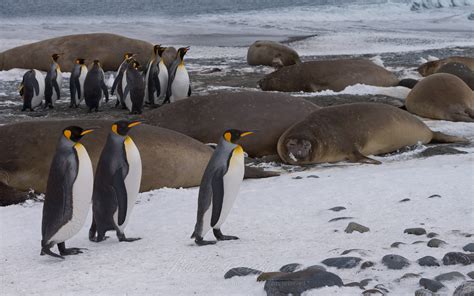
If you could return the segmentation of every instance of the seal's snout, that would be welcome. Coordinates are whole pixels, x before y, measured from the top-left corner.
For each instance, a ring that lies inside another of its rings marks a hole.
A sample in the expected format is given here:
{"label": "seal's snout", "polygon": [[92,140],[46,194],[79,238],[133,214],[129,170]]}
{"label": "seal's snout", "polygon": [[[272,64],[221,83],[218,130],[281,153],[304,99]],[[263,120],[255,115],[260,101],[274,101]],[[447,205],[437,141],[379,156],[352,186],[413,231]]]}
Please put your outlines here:
{"label": "seal's snout", "polygon": [[286,144],[286,147],[288,152],[288,156],[292,161],[296,162],[305,160],[309,159],[311,150],[311,144],[308,140],[300,139],[289,139]]}

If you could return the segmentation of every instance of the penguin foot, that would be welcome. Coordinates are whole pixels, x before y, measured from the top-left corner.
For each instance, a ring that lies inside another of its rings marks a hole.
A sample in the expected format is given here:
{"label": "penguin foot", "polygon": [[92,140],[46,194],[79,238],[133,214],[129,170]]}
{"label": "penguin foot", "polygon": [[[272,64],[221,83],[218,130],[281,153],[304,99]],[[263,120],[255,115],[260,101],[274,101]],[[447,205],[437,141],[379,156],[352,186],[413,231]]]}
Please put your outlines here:
{"label": "penguin foot", "polygon": [[60,254],[63,256],[72,255],[76,255],[84,252],[81,251],[87,249],[79,248],[66,248],[62,250],[61,249]]}
{"label": "penguin foot", "polygon": [[62,259],[66,259],[62,256],[52,252],[50,249],[46,248],[42,248],[41,251],[40,255],[42,256],[45,255],[50,255],[50,256]]}
{"label": "penguin foot", "polygon": [[89,237],[89,240],[93,242],[100,243],[98,242],[104,241],[110,237],[108,236],[99,236],[95,237],[95,236],[93,237]]}
{"label": "penguin foot", "polygon": [[142,239],[140,238],[127,238],[124,233],[120,232],[117,231],[117,236],[119,241],[122,242],[131,242],[136,241]]}
{"label": "penguin foot", "polygon": [[204,238],[196,238],[195,241],[196,245],[201,246],[212,245],[216,244],[216,241],[207,241],[202,239]]}
{"label": "penguin foot", "polygon": [[220,229],[213,229],[214,236],[215,236],[217,240],[221,241],[228,240],[238,240],[239,238],[237,236],[223,235]]}

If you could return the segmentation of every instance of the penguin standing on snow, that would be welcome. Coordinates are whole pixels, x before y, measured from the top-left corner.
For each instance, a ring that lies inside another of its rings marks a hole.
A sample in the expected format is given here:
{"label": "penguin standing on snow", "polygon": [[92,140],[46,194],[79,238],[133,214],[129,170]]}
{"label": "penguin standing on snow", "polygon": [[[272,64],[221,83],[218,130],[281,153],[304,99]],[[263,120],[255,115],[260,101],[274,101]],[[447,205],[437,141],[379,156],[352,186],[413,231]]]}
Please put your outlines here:
{"label": "penguin standing on snow", "polygon": [[[91,161],[85,147],[78,142],[83,136],[93,131],[92,129],[85,129],[75,126],[71,126],[64,129],[57,145],[56,151],[50,168],[43,210],[42,227],[41,255],[45,254],[64,259],[64,255],[74,255],[82,253],[80,248],[65,248],[65,241],[77,234],[84,224],[91,202],[93,190],[93,171]],[[54,253],[50,250],[54,245],[58,245],[60,255]]]}
{"label": "penguin standing on snow", "polygon": [[123,96],[125,104],[127,108],[130,112],[130,114],[141,114],[143,106],[145,93],[145,82],[142,74],[139,70],[140,66],[139,62],[133,59],[131,59],[127,65],[123,74],[122,82]]}
{"label": "penguin standing on snow", "polygon": [[136,54],[128,52],[124,54],[124,59],[123,61],[120,65],[117,71],[116,77],[113,83],[111,91],[112,96],[117,88],[117,100],[115,106],[116,107],[118,107],[120,103],[122,107],[122,109],[126,109],[126,107],[123,96],[122,83],[123,73],[125,70],[130,59],[134,57]]}
{"label": "penguin standing on snow", "polygon": [[[146,102],[152,105],[152,107],[156,107],[163,100],[166,95],[166,91],[168,82],[168,71],[166,67],[163,62],[162,55],[166,48],[159,45],[155,45],[153,49],[153,53],[151,58],[148,64],[145,77],[145,90]],[[158,64],[158,59],[160,60]]]}
{"label": "penguin standing on snow", "polygon": [[107,103],[109,99],[107,87],[105,83],[104,72],[101,67],[99,60],[94,60],[91,70],[87,74],[84,83],[84,93],[85,101],[90,113],[94,108],[97,113],[103,97],[105,96]]}
{"label": "penguin standing on snow", "polygon": [[234,240],[239,237],[223,235],[220,229],[222,224],[224,223],[236,198],[243,179],[245,170],[244,159],[244,152],[241,146],[235,143],[239,139],[248,135],[252,134],[252,132],[244,132],[233,129],[226,131],[217,146],[206,168],[200,185],[198,201],[197,220],[194,231],[191,238],[194,238],[197,245],[202,245],[215,244],[215,241],[205,241],[204,237],[208,231],[212,228],[215,237],[219,240]]}
{"label": "penguin standing on snow", "polygon": [[75,107],[76,109],[84,98],[84,84],[88,71],[87,67],[84,63],[85,59],[79,58],[75,60],[75,64],[70,77],[70,87],[71,99],[70,108]]}
{"label": "penguin standing on snow", "polygon": [[45,104],[44,108],[48,107],[50,108],[54,108],[55,101],[60,99],[60,91],[62,84],[62,73],[59,65],[58,60],[61,54],[52,54],[52,63],[50,69],[47,74],[45,80]]}
{"label": "penguin standing on snow", "polygon": [[122,120],[114,123],[98,162],[94,181],[93,202],[93,219],[89,234],[90,241],[100,242],[107,238],[104,234],[110,230],[115,230],[119,241],[123,241],[132,242],[140,238],[125,238],[124,230],[128,222],[138,194],[140,186],[142,171],[142,165],[139,151],[133,141],[127,134],[131,128],[141,123],[141,121],[128,121]]}
{"label": "penguin standing on snow", "polygon": [[20,94],[23,98],[23,104],[22,111],[28,110],[32,111],[37,107],[41,105],[44,96],[45,86],[45,79],[42,73],[37,70],[33,69],[28,71],[24,74],[23,79],[20,85],[19,90]]}
{"label": "penguin standing on snow", "polygon": [[188,97],[191,95],[191,86],[189,76],[184,63],[184,57],[189,49],[189,47],[178,48],[176,59],[171,66],[169,72],[169,76],[167,92],[165,102],[171,103]]}

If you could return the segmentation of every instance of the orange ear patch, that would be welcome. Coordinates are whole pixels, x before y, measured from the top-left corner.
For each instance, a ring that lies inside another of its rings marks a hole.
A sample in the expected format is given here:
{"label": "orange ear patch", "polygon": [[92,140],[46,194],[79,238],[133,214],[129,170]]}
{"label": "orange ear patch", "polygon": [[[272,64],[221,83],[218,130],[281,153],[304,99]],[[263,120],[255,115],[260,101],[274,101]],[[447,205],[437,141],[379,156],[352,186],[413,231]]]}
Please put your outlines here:
{"label": "orange ear patch", "polygon": [[229,142],[231,142],[231,133],[230,132],[226,132],[224,135],[225,140]]}
{"label": "orange ear patch", "polygon": [[118,134],[117,130],[117,126],[118,125],[114,124],[112,126],[112,131],[117,134]]}
{"label": "orange ear patch", "polygon": [[71,135],[72,134],[70,130],[65,130],[63,133],[66,138],[69,139],[70,139]]}

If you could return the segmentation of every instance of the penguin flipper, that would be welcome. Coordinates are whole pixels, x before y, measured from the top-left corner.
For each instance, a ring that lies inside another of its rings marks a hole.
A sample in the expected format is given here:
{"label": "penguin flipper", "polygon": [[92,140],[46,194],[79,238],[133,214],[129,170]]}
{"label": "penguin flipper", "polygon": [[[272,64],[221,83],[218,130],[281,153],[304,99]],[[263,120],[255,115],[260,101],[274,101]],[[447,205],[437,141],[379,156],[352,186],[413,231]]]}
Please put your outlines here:
{"label": "penguin flipper", "polygon": [[[71,104],[75,101],[76,87],[76,82],[73,77],[71,77],[70,82],[70,88],[71,100]],[[79,97],[80,99],[80,96]]]}
{"label": "penguin flipper", "polygon": [[57,100],[61,99],[60,98],[60,89],[58,84],[56,80],[54,80],[56,79],[52,80],[52,84],[57,95]]}
{"label": "penguin flipper", "polygon": [[33,86],[36,96],[39,96],[40,92],[40,89],[39,84],[36,78],[35,79],[33,75],[33,81],[32,79],[33,85]]}
{"label": "penguin flipper", "polygon": [[211,223],[211,227],[214,227],[217,223],[220,217],[222,209],[224,194],[224,184],[223,179],[224,173],[223,175],[222,171],[217,171],[219,172],[216,172],[212,180],[212,210]]}
{"label": "penguin flipper", "polygon": [[75,87],[77,90],[78,99],[80,100],[81,96],[81,89],[80,85],[79,76],[77,76],[76,78],[75,76],[74,83]]}
{"label": "penguin flipper", "polygon": [[191,84],[189,84],[188,95],[187,93],[188,97],[191,96],[192,91],[191,90]]}
{"label": "penguin flipper", "polygon": [[122,81],[123,75],[123,71],[120,71],[116,78],[115,79],[112,86],[111,90],[111,94],[113,95],[115,90],[116,89],[119,82],[120,81]]}
{"label": "penguin flipper", "polygon": [[113,177],[113,184],[110,192],[114,195],[117,202],[118,208],[118,225],[122,225],[125,221],[127,213],[127,204],[128,206],[127,197],[127,192],[124,181],[124,175],[121,167],[115,173]]}
{"label": "penguin flipper", "polygon": [[158,74],[158,71],[155,71],[153,75],[153,80],[158,97],[159,96],[161,92],[161,87]]}

